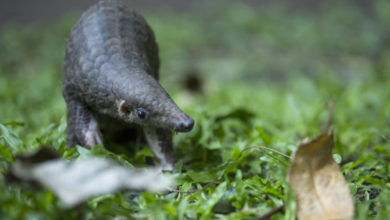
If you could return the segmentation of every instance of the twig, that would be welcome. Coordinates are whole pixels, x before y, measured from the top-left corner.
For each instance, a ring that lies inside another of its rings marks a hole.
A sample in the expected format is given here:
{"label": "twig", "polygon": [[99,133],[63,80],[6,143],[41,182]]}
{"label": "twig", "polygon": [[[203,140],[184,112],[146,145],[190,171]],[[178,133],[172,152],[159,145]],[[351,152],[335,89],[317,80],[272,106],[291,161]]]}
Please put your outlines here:
{"label": "twig", "polygon": [[264,220],[269,218],[273,215],[283,210],[285,206],[285,204],[284,204],[280,206],[274,209],[273,209],[266,213],[260,216],[256,219],[254,220]]}
{"label": "twig", "polygon": [[255,148],[255,149],[258,148],[267,150],[278,154],[287,158],[292,159],[292,157],[281,152],[271,148],[263,146],[252,146],[248,147],[243,150],[242,150],[240,154],[241,154],[247,150]]}

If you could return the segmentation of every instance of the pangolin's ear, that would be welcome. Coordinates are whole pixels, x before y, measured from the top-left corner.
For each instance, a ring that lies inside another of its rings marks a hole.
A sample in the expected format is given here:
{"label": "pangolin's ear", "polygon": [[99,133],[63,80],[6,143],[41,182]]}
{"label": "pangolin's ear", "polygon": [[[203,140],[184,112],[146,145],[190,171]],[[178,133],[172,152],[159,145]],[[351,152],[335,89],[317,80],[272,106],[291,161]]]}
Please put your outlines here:
{"label": "pangolin's ear", "polygon": [[119,104],[119,109],[118,109],[120,113],[126,114],[126,115],[130,114],[130,111],[126,104],[124,100],[121,100]]}

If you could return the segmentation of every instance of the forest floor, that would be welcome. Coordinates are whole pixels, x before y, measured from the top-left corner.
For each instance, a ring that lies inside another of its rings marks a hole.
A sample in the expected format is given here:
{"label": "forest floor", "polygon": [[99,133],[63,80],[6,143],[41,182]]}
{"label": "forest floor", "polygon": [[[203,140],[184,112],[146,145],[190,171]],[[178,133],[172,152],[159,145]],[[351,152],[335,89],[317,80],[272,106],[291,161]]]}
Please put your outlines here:
{"label": "forest floor", "polygon": [[263,7],[252,7],[246,4],[231,2],[222,5],[211,2],[202,11],[161,11],[157,13],[143,13],[146,19],[153,29],[160,47],[161,67],[161,83],[179,106],[197,122],[190,133],[174,134],[174,145],[178,161],[172,173],[176,178],[177,190],[169,193],[123,192],[95,197],[83,205],[67,210],[49,189],[38,190],[22,185],[9,185],[4,175],[13,163],[15,155],[34,151],[48,145],[70,161],[86,155],[109,157],[120,163],[124,162],[143,167],[153,154],[144,146],[136,153],[134,143],[123,145],[108,144],[107,149],[100,147],[90,150],[66,147],[66,127],[65,104],[61,95],[61,85],[65,45],[72,25],[80,15],[70,14],[58,20],[25,25],[11,24],[2,27],[0,34],[0,190],[0,216],[4,219],[56,219],[59,215],[64,219],[102,219],[118,217],[141,219],[252,219],[286,203],[284,210],[272,216],[272,219],[295,219],[295,199],[286,177],[291,162],[289,158],[257,146],[264,146],[291,156],[305,139],[311,139],[319,135],[327,120],[329,100],[334,102],[333,121],[332,127],[336,144],[333,156],[339,165],[353,196],[356,213],[354,219],[390,219],[390,41],[390,5],[387,0],[375,1],[370,14],[355,5],[341,2],[312,11],[293,9],[286,4],[268,4]]}

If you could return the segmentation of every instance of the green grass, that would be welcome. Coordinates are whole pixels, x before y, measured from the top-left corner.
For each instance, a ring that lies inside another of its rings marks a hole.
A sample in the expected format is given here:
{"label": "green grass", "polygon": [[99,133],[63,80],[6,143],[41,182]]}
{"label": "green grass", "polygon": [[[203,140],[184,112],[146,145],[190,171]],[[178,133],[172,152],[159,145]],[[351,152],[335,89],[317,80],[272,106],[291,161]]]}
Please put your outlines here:
{"label": "green grass", "polygon": [[[284,211],[274,215],[272,219],[294,219],[295,211],[294,196],[286,181],[286,173],[291,162],[283,156],[252,146],[266,146],[289,155],[293,154],[303,139],[318,136],[327,119],[327,104],[331,99],[335,102],[333,127],[336,143],[334,153],[353,194],[356,210],[356,219],[390,219],[390,104],[388,100],[390,96],[390,4],[385,0],[374,2],[370,14],[355,5],[343,2],[326,5],[317,11],[294,10],[288,5],[266,5],[258,8],[238,3],[208,3],[203,10],[184,13],[167,11],[156,12],[144,11],[145,16],[155,31],[160,47],[162,62],[161,78],[163,85],[183,109],[196,120],[196,127],[190,133],[174,135],[175,150],[179,160],[173,173],[177,177],[178,191],[199,190],[193,193],[180,193],[154,194],[146,192],[123,192],[94,198],[72,210],[64,210],[59,200],[48,190],[38,190],[22,185],[9,185],[3,176],[12,163],[15,154],[30,152],[45,146],[51,146],[68,159],[74,159],[85,154],[111,157],[121,162],[142,166],[150,152],[145,148],[134,155],[124,145],[120,155],[101,148],[90,151],[66,148],[65,124],[65,105],[61,95],[61,79],[64,51],[70,28],[77,18],[78,14],[68,16],[58,21],[26,25],[10,24],[0,31],[0,160],[0,219],[106,219],[118,216],[141,219],[251,219],[285,203]],[[190,93],[182,83],[189,72],[197,74],[203,83],[202,93]]]}

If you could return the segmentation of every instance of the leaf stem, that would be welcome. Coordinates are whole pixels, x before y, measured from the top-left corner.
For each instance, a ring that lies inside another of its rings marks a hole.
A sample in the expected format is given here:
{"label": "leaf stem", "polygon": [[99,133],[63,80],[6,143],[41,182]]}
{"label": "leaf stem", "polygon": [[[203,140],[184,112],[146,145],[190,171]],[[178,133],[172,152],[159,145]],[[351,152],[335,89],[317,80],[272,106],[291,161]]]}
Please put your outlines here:
{"label": "leaf stem", "polygon": [[169,192],[182,193],[191,193],[189,194],[195,193],[199,191],[203,190],[207,188],[213,184],[215,183],[215,181],[211,181],[213,182],[210,182],[205,185],[200,189],[195,189],[183,191],[181,190],[177,190],[173,188],[169,187],[167,187],[167,188]]}
{"label": "leaf stem", "polygon": [[328,119],[323,131],[324,134],[328,133],[331,125],[332,123],[333,107],[334,103],[332,99],[330,102],[329,100],[328,107]]}

